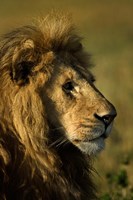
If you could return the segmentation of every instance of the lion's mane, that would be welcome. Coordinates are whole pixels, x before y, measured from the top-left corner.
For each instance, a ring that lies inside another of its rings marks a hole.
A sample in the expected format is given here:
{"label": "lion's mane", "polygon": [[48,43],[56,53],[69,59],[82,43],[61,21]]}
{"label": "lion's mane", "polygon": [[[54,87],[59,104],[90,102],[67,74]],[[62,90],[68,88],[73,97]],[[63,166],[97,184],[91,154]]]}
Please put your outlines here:
{"label": "lion's mane", "polygon": [[42,93],[39,92],[44,84],[51,76],[52,68],[60,62],[59,56],[64,62],[75,61],[68,57],[67,52],[71,53],[72,57],[84,66],[88,66],[87,55],[83,50],[80,42],[81,38],[76,35],[68,17],[57,15],[55,16],[52,14],[39,22],[38,26],[27,26],[17,29],[12,32],[7,34],[2,38],[0,46],[0,200],[18,200],[22,199],[31,200],[79,200],[96,199],[94,186],[91,180],[91,167],[85,155],[71,145],[58,148],[49,145],[50,135],[50,124],[48,120]]}

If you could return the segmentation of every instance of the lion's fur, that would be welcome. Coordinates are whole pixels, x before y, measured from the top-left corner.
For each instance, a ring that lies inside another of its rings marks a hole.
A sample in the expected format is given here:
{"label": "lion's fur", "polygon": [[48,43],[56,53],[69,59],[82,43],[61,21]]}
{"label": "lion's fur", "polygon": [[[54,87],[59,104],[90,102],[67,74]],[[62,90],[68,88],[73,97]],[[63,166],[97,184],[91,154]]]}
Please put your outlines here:
{"label": "lion's fur", "polygon": [[[96,199],[95,194],[95,187],[91,180],[91,169],[90,160],[88,163],[88,158],[72,145],[67,146],[57,149],[49,144],[50,126],[45,109],[46,105],[44,105],[39,92],[43,86],[51,77],[52,71],[60,62],[67,63],[80,63],[83,67],[90,66],[89,60],[89,56],[84,52],[80,42],[81,38],[77,36],[73,27],[68,17],[57,15],[51,15],[40,21],[38,25],[30,26],[25,26],[3,36],[0,46],[0,132],[0,199],[11,200],[25,199],[48,200],[79,200]],[[26,63],[27,68],[23,69]]]}

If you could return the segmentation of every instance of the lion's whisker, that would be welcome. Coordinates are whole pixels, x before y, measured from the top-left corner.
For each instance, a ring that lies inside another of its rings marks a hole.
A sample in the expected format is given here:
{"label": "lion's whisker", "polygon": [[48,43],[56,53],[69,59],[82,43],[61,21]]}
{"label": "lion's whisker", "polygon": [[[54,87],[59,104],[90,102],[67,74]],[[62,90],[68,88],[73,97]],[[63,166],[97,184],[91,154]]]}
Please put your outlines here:
{"label": "lion's whisker", "polygon": [[51,131],[56,130],[64,129],[64,127],[62,126],[55,128],[50,128],[50,130],[53,130]]}
{"label": "lion's whisker", "polygon": [[[56,130],[64,129],[64,127],[62,126],[61,126],[54,128],[50,128],[50,130],[53,130],[51,131]],[[70,124],[69,125],[69,126],[74,125],[79,125],[79,122],[74,122]],[[67,127],[66,126],[66,128],[67,128]]]}
{"label": "lion's whisker", "polygon": [[64,146],[70,142],[66,139],[65,139],[63,140],[59,143],[55,146],[57,147]]}
{"label": "lion's whisker", "polygon": [[62,137],[60,138],[59,138],[50,144],[49,147],[56,146],[56,144],[60,143],[60,141],[61,143],[64,138]]}

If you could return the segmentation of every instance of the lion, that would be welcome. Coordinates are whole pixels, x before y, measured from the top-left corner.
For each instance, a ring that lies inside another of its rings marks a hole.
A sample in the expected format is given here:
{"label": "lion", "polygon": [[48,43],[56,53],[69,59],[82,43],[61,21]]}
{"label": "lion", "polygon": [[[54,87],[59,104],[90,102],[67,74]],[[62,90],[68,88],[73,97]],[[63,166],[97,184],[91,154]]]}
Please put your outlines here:
{"label": "lion", "polygon": [[69,17],[65,15],[55,14],[50,14],[36,24],[18,28],[9,33],[5,34],[1,40],[0,47],[0,146],[0,200],[90,200],[97,199],[96,191],[94,182],[92,178],[93,167],[91,163],[92,157],[103,149],[105,145],[105,139],[109,136],[116,113],[115,107],[99,92],[94,83],[95,79],[90,70],[91,65],[90,56],[84,49],[81,42],[82,38],[77,35],[74,27]]}

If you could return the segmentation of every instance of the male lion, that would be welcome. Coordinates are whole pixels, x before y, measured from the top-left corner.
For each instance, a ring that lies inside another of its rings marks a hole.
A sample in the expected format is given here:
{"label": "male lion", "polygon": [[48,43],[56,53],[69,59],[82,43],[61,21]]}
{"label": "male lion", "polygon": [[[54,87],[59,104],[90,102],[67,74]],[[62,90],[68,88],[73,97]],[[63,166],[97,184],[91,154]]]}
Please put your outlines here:
{"label": "male lion", "polygon": [[0,200],[91,200],[96,199],[95,188],[91,178],[91,172],[90,155],[95,154],[104,148],[105,138],[109,135],[114,117],[117,115],[115,109],[96,88],[94,84],[94,78],[88,69],[90,65],[90,57],[85,53],[81,44],[81,38],[77,36],[68,18],[64,16],[56,15],[51,14],[45,19],[40,22],[38,26],[25,26],[5,35],[2,40],[0,46],[0,145]]}

